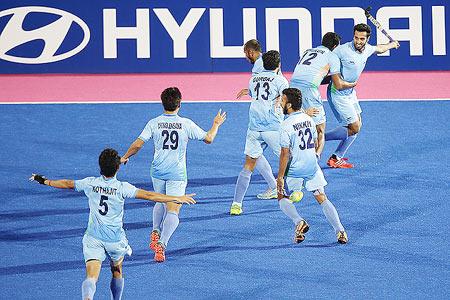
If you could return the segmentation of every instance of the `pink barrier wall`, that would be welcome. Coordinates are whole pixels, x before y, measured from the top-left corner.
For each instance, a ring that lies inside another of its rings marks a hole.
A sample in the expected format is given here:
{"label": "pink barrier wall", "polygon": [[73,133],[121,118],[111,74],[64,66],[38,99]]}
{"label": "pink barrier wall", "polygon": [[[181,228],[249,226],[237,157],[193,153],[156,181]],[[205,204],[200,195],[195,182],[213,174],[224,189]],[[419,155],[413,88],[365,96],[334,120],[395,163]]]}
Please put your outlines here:
{"label": "pink barrier wall", "polygon": [[[61,74],[49,75],[0,75],[0,103],[47,102],[122,102],[159,101],[159,95],[164,88],[171,86],[178,86],[182,92],[185,101],[228,101],[233,100],[240,89],[246,87],[250,77],[250,73],[171,73],[169,74],[106,74],[84,75]],[[364,72],[360,79],[357,88],[358,98],[364,100],[375,100],[379,99],[398,100],[450,99],[450,71],[433,71],[431,72]],[[322,95],[325,96],[325,87],[322,85]],[[284,73],[285,77],[290,78],[291,73]]]}

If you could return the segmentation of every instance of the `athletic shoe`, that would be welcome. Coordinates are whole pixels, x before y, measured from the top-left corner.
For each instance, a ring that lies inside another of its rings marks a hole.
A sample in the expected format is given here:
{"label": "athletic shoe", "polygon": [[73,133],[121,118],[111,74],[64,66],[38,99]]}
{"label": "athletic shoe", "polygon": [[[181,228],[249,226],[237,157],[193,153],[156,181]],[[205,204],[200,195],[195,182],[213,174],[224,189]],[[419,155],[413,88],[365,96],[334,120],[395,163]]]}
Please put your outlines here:
{"label": "athletic shoe", "polygon": [[275,189],[268,188],[265,192],[258,194],[257,193],[257,198],[260,199],[266,200],[271,199],[276,199],[277,197],[277,191],[276,187]]}
{"label": "athletic shoe", "polygon": [[337,234],[337,239],[338,243],[342,244],[346,244],[348,241],[347,233],[344,231],[339,231]]}
{"label": "athletic shoe", "polygon": [[155,251],[155,247],[160,238],[160,234],[159,230],[153,230],[151,233],[150,237],[150,241],[149,248],[154,251]]}
{"label": "athletic shoe", "polygon": [[309,226],[305,220],[301,220],[296,226],[295,230],[294,243],[300,243],[305,240],[305,236],[304,234],[308,232],[309,228]]}
{"label": "athletic shoe", "polygon": [[327,162],[327,165],[331,167],[332,168],[347,168],[345,169],[353,168],[353,164],[349,163],[346,159],[338,159],[331,157],[330,157]]}
{"label": "athletic shoe", "polygon": [[233,202],[231,207],[230,210],[230,215],[241,215],[242,213],[242,204],[236,203],[238,202]]}
{"label": "athletic shoe", "polygon": [[155,253],[154,260],[157,262],[164,262],[165,260],[165,245],[161,242],[157,242],[155,246]]}

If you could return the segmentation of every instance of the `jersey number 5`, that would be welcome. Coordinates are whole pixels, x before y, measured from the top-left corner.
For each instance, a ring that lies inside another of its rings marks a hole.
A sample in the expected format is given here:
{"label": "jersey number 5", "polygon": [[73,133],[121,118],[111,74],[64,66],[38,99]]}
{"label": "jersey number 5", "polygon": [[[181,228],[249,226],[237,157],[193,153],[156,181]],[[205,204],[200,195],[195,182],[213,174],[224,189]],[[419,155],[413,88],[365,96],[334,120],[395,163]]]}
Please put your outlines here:
{"label": "jersey number 5", "polygon": [[[168,130],[163,130],[162,133],[162,137],[164,137],[163,145],[163,149],[169,149],[176,150],[178,147],[178,142],[179,136],[177,131],[171,131],[170,134]],[[168,144],[170,138],[171,145]]]}
{"label": "jersey number 5", "polygon": [[[313,136],[311,131],[310,128],[306,128],[304,132],[302,131],[304,130],[299,130],[299,135],[300,141],[299,148],[302,150],[313,148],[315,147],[314,141],[313,140]],[[305,138],[307,138],[307,141],[305,141]]]}
{"label": "jersey number 5", "polygon": [[108,199],[108,197],[103,195],[101,195],[100,200],[99,206],[104,208],[102,209],[104,210],[100,209],[98,210],[100,214],[104,216],[105,215],[108,213],[108,205],[105,201],[109,200]]}

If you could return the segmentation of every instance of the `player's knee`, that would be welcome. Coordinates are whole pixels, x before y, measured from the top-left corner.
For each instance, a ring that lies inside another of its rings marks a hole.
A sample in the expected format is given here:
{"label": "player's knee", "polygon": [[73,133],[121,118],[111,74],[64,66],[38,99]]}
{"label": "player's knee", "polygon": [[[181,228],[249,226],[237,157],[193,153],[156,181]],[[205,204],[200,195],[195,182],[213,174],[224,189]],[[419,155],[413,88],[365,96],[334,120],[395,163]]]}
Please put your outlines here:
{"label": "player's knee", "polygon": [[111,262],[110,267],[112,275],[115,278],[122,278],[122,264],[115,264]]}
{"label": "player's knee", "polygon": [[348,125],[348,135],[351,136],[356,134],[359,133],[359,132],[361,128],[361,122],[357,121],[357,122],[352,123]]}
{"label": "player's knee", "polygon": [[315,198],[318,203],[321,204],[326,200],[327,200],[327,198],[323,188],[320,188],[314,191],[313,192]]}
{"label": "player's knee", "polygon": [[244,166],[245,169],[251,172],[253,172],[254,169],[256,165],[257,158],[253,158],[249,156],[246,156],[246,158]]}
{"label": "player's knee", "polygon": [[182,205],[177,203],[173,203],[169,202],[168,204],[167,202],[167,211],[170,212],[174,213],[179,214],[180,209]]}

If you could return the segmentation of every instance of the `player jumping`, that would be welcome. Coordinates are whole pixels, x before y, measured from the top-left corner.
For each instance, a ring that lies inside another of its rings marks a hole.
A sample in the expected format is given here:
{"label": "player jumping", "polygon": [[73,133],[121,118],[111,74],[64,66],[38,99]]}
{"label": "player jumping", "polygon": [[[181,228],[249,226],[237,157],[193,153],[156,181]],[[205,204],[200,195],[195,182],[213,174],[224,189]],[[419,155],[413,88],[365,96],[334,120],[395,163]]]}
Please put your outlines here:
{"label": "player jumping", "polygon": [[[336,118],[343,126],[338,127],[330,131],[325,133],[325,140],[340,140],[340,143],[326,163],[333,168],[353,168],[353,164],[349,163],[344,157],[346,152],[355,140],[361,128],[362,124],[361,114],[362,110],[357,99],[356,92],[354,88],[339,90],[334,83],[330,83],[327,92],[327,96],[332,110]],[[386,44],[373,46],[368,43],[371,33],[371,28],[366,24],[358,24],[354,26],[354,36],[353,41],[339,46],[333,51],[341,61],[341,74],[344,80],[351,82],[356,82],[361,74],[366,64],[367,59],[374,53],[383,53],[391,49],[396,49],[400,47],[399,43],[396,41]]]}

